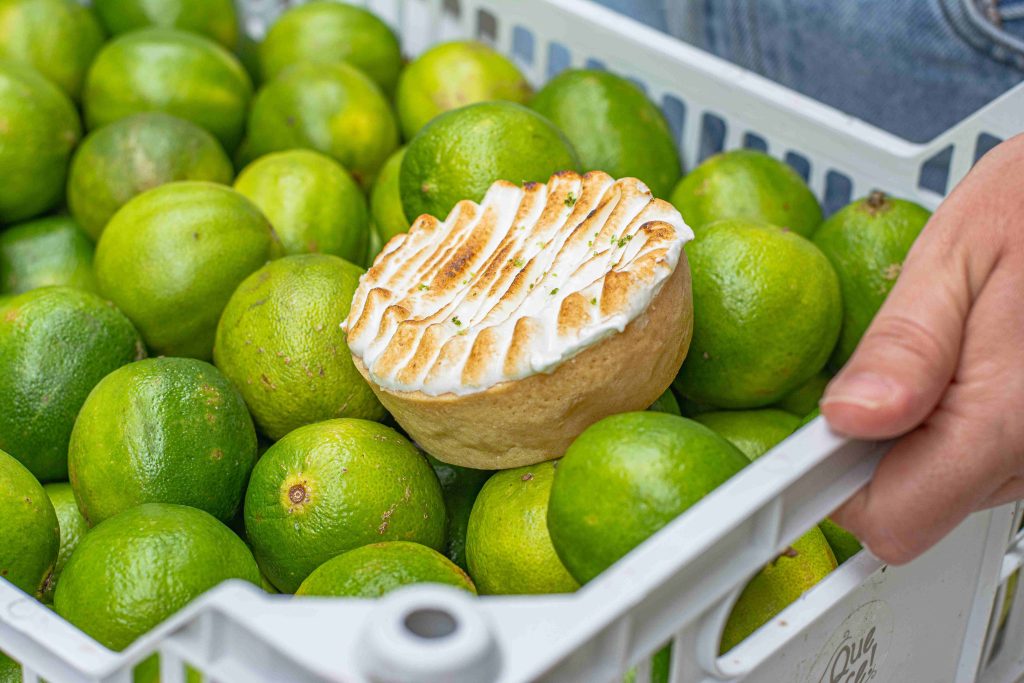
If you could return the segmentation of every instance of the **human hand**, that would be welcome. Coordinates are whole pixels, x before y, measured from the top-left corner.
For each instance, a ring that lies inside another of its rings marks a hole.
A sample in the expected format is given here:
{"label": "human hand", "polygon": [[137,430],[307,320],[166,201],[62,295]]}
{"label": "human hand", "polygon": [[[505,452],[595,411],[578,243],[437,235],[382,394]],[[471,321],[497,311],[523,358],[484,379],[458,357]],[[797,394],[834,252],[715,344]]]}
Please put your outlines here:
{"label": "human hand", "polygon": [[937,210],[910,251],[898,281],[848,363],[827,388],[820,407],[833,430],[862,439],[900,438],[881,461],[871,481],[831,517],[852,532],[881,560],[895,564],[907,563],[939,541],[971,512],[1024,498],[1024,194],[1019,183],[1024,171],[1024,138],[1024,134],[1001,144],[984,157]]}

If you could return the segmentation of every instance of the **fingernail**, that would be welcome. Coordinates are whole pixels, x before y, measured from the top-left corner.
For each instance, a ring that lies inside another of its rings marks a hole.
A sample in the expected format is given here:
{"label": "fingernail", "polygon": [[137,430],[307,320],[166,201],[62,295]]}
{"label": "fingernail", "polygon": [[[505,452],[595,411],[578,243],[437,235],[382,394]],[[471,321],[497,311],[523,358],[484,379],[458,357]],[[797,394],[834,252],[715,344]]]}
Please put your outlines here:
{"label": "fingernail", "polygon": [[830,404],[844,404],[857,406],[870,410],[876,410],[890,404],[896,396],[897,388],[888,378],[876,374],[868,373],[863,373],[844,378],[829,385],[821,402],[822,406]]}

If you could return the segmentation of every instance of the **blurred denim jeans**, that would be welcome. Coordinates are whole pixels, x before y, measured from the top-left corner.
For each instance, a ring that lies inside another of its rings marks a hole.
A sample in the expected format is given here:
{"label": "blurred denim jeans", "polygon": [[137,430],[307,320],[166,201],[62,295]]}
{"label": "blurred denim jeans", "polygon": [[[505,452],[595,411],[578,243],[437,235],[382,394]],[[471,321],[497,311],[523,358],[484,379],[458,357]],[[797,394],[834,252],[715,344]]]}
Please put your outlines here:
{"label": "blurred denim jeans", "polygon": [[1024,0],[597,0],[598,2],[893,133],[916,142],[926,142],[1024,80]]}

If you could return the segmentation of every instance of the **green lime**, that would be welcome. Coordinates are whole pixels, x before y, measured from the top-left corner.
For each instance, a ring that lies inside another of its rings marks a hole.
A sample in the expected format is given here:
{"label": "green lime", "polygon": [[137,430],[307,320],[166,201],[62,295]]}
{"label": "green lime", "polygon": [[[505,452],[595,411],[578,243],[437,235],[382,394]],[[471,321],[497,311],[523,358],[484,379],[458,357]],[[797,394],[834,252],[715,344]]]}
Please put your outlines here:
{"label": "green lime", "polygon": [[0,652],[0,683],[22,683],[23,679],[22,669],[20,665],[1,651]]}
{"label": "green lime", "polygon": [[60,547],[60,533],[58,519],[53,507],[42,486],[25,467],[12,456],[0,449],[0,518],[3,522],[0,526],[0,576],[28,594],[41,598],[51,579]]}
{"label": "green lime", "polygon": [[443,114],[424,127],[409,144],[400,168],[400,187],[404,214],[412,220],[426,213],[443,219],[458,201],[465,199],[479,202],[494,181],[501,179],[517,184],[528,182],[547,182],[550,176],[561,170],[579,170],[580,163],[569,140],[547,119],[527,108],[510,102],[487,102],[472,105]]}
{"label": "green lime", "polygon": [[239,509],[250,472],[257,458],[256,432],[241,396],[218,370],[205,362],[184,358],[154,358],[126,365],[108,375],[94,388],[82,408],[72,433],[68,455],[69,477],[82,513],[92,526],[127,509],[147,503],[173,503],[199,508],[228,523]]}
{"label": "green lime", "polygon": [[160,354],[211,359],[217,322],[233,291],[246,277],[279,253],[280,245],[268,221],[251,201],[229,188],[208,182],[191,181],[168,183],[132,198],[108,223],[97,246],[94,267],[101,291],[119,306],[137,326],[150,348]]}
{"label": "green lime", "polygon": [[330,0],[317,0],[287,9],[271,27],[259,47],[260,66],[263,77],[268,80],[273,79],[289,67],[302,62],[323,63],[346,62],[366,73],[385,93],[393,93],[402,65],[402,57],[399,42],[393,31],[377,16],[362,8]]}
{"label": "green lime", "polygon": [[273,261],[246,278],[236,290],[224,310],[217,331],[214,355],[216,364],[241,392],[262,433],[275,441],[300,426],[333,418],[347,417],[382,420],[387,414],[354,365],[340,324],[346,319],[362,268],[331,255],[296,255]]}
{"label": "green lime", "polygon": [[81,126],[75,107],[65,93],[34,70],[21,64],[0,59],[0,129],[0,175],[4,179],[0,186],[0,223],[8,224],[22,221],[50,210],[63,199],[68,160],[81,134]]}
{"label": "green lime", "polygon": [[137,194],[169,182],[183,180],[201,180],[230,185],[234,174],[231,162],[215,138],[204,129],[186,120],[158,112],[151,112],[126,117],[94,131],[85,138],[72,159],[68,181],[67,198],[70,211],[82,227],[94,240],[98,239],[107,223],[120,207]]}
{"label": "green lime", "polygon": [[808,240],[799,235],[764,223],[739,219],[721,221],[704,227],[686,250],[693,275],[693,337],[686,360],[673,386],[679,393],[694,400],[728,408],[748,408],[766,406],[782,398],[820,372],[837,339],[842,315],[842,304],[837,277],[827,258]]}
{"label": "green lime", "polygon": [[569,69],[556,76],[540,90],[530,104],[532,108],[548,118],[565,133],[579,154],[583,171],[601,170],[615,178],[636,177],[645,183],[656,197],[668,198],[681,175],[680,158],[668,124],[661,112],[636,85],[621,77],[605,71]]}
{"label": "green lime", "polygon": [[820,416],[820,409],[818,406],[804,417],[801,422],[800,427],[802,427],[808,424],[818,417]]}
{"label": "green lime", "polygon": [[58,556],[50,578],[46,583],[43,600],[47,602],[52,602],[54,591],[64,566],[82,538],[89,528],[88,523],[79,510],[71,485],[65,482],[48,484],[43,487],[55,510],[59,524],[60,543]]}
{"label": "green lime", "polygon": [[889,197],[880,192],[874,192],[866,198],[853,202],[829,218],[814,235],[814,243],[830,260],[838,275],[843,301],[843,320],[839,341],[828,364],[834,369],[840,368],[848,360],[897,279],[910,248],[930,217],[930,212],[913,202]]}
{"label": "green lime", "polygon": [[445,112],[479,102],[503,100],[524,104],[530,99],[532,89],[518,68],[507,58],[484,44],[474,41],[454,41],[436,45],[427,50],[406,67],[399,80],[395,98],[397,111],[403,134],[409,140],[430,121]]}
{"label": "green lime", "polygon": [[114,36],[152,26],[179,29],[201,34],[232,50],[238,46],[240,30],[234,0],[93,0],[94,9],[108,32]]}
{"label": "green lime", "polygon": [[623,683],[670,683],[672,648],[671,643],[656,652],[651,659],[650,676],[647,680],[637,681],[637,668],[629,669],[624,677]]}
{"label": "green lime", "polygon": [[151,111],[165,112],[195,123],[212,133],[229,152],[238,147],[244,130],[246,114],[252,93],[251,80],[237,58],[220,45],[197,34],[167,28],[148,28],[125,34],[108,42],[96,58],[87,76],[83,96],[85,118],[89,128],[94,129],[134,114]]}
{"label": "green lime", "polygon": [[434,583],[454,586],[475,594],[476,590],[472,581],[464,571],[435,550],[418,543],[399,541],[391,541],[367,545],[348,551],[322,564],[307,577],[296,591],[296,595],[378,598],[402,586],[420,583]]}
{"label": "green lime", "polygon": [[663,413],[646,411],[610,416],[588,427],[570,446],[557,469],[549,503],[547,522],[555,549],[569,571],[581,584],[591,580],[653,534],[747,465],[749,461],[743,453],[708,428],[692,420]]}
{"label": "green lime", "polygon": [[55,593],[54,605],[58,614],[110,649],[121,650],[205,592],[228,579],[240,579],[259,585],[259,571],[249,549],[233,532],[206,512],[186,506],[152,503],[130,509],[96,526],[84,536],[65,567]]}
{"label": "green lime", "polygon": [[704,413],[717,411],[720,408],[707,403],[695,401],[681,395],[676,397],[680,408],[680,415],[684,417],[692,418]]}
{"label": "green lime", "polygon": [[375,224],[371,221],[370,225],[369,238],[367,242],[367,249],[360,263],[367,269],[372,267],[377,255],[383,250],[384,243]]}
{"label": "green lime", "polygon": [[727,440],[739,449],[752,460],[759,457],[792,434],[800,426],[801,418],[787,412],[775,409],[709,412],[698,415],[692,418],[708,427]]}
{"label": "green lime", "polygon": [[802,384],[779,400],[774,406],[798,416],[803,417],[817,407],[831,378],[831,374],[821,371]]}
{"label": "green lime", "polygon": [[57,85],[72,99],[78,100],[86,72],[104,41],[103,31],[93,14],[81,4],[72,0],[5,0],[0,6],[0,58],[21,62],[33,67]]}
{"label": "green lime", "polygon": [[861,551],[862,546],[858,539],[850,532],[827,517],[819,523],[818,527],[830,546],[837,561],[840,565]]}
{"label": "green lime", "polygon": [[712,222],[725,219],[742,219],[767,222],[784,228],[806,237],[811,236],[822,222],[822,212],[816,199],[801,177],[788,165],[759,151],[739,149],[712,156],[683,178],[672,192],[671,201],[679,210],[689,226],[699,233],[704,226]]}
{"label": "green lime", "polygon": [[429,454],[424,453],[434,470],[442,487],[446,510],[445,555],[463,569],[468,569],[465,550],[467,529],[472,508],[480,490],[491,475],[491,471],[477,470],[444,463]]}
{"label": "green lime", "polygon": [[360,70],[346,63],[329,64],[299,63],[263,86],[254,99],[249,117],[249,154],[256,157],[272,152],[297,148],[314,149],[334,158],[365,188],[369,188],[381,166],[399,144],[398,131],[390,105],[378,86]]}
{"label": "green lime", "polygon": [[661,395],[647,410],[681,416],[681,410],[678,401],[670,388],[665,390]]}
{"label": "green lime", "polygon": [[372,542],[396,540],[413,541],[438,550],[444,545],[445,511],[441,488],[429,464],[412,443],[388,427],[359,419],[338,419],[301,427],[289,433],[266,452],[254,468],[245,499],[245,522],[247,535],[263,572],[281,592],[294,592],[312,571],[332,557]]}
{"label": "green lime", "polygon": [[574,592],[580,585],[567,570],[553,547],[547,524],[547,513],[557,462],[549,462],[497,472],[487,480],[477,497],[471,512],[466,537],[465,551],[469,570],[481,594],[538,594]]}
{"label": "green lime", "polygon": [[317,152],[306,150],[291,150],[261,157],[246,167],[235,180],[234,189],[250,199],[270,221],[287,254],[314,253],[334,254],[352,262],[360,262],[365,254],[369,237],[369,214],[362,190],[346,171],[334,160]]}
{"label": "green lime", "polygon": [[400,195],[399,181],[401,165],[405,155],[406,146],[395,151],[384,164],[372,188],[370,196],[370,208],[372,217],[381,241],[385,244],[396,235],[406,233],[411,225],[405,216]]}
{"label": "green lime", "polygon": [[17,458],[39,479],[45,481],[68,480],[67,458],[68,444],[76,416],[93,387],[110,372],[145,355],[145,349],[137,332],[129,321],[118,309],[91,293],[67,287],[46,287],[12,297],[0,303],[0,401],[0,448]]}
{"label": "green lime", "polygon": [[97,287],[92,265],[94,250],[93,244],[72,218],[61,216],[39,219],[12,227],[0,234],[0,293],[20,293],[46,286],[64,285],[95,292]]}
{"label": "green lime", "polygon": [[836,568],[836,560],[823,535],[817,528],[813,528],[797,540],[781,555],[762,569],[743,589],[725,625],[720,645],[720,652],[724,654],[760,627],[772,619]]}

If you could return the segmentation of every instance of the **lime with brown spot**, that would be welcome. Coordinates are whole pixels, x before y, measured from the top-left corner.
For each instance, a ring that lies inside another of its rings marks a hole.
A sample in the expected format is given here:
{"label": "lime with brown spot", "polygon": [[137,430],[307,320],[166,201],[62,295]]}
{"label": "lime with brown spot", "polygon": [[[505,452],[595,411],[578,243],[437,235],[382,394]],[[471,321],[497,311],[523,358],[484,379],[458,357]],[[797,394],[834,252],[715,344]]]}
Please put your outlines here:
{"label": "lime with brown spot", "polygon": [[413,444],[392,429],[366,420],[338,419],[301,427],[289,433],[266,452],[254,468],[245,498],[245,522],[247,535],[263,573],[283,592],[293,593],[318,566],[339,554],[370,543],[385,541],[413,541],[437,550],[444,548],[445,510],[441,488],[428,462]]}
{"label": "lime with brown spot", "polygon": [[326,64],[300,63],[285,71],[262,87],[253,101],[248,122],[248,154],[254,158],[273,152],[299,148],[319,151],[335,159],[365,188],[371,187],[377,173],[388,157],[399,145],[398,129],[389,102],[374,81],[358,69],[344,62]]}
{"label": "lime with brown spot", "polygon": [[541,594],[574,592],[580,584],[566,569],[552,545],[547,523],[548,504],[558,462],[549,461],[535,465],[500,471],[490,477],[477,496],[470,515],[466,538],[466,555],[469,571],[481,594]]}
{"label": "lime with brown spot", "polygon": [[476,594],[475,586],[466,572],[435,550],[418,543],[398,541],[371,544],[354,549],[335,557],[321,565],[306,578],[295,593],[296,595],[377,598],[406,585],[429,583],[448,585]]}
{"label": "lime with brown spot", "polygon": [[775,403],[821,371],[837,339],[842,316],[842,303],[837,276],[828,259],[812,242],[791,231],[755,221],[738,219],[715,222],[702,228],[687,250],[693,274],[694,328],[690,351],[672,387],[680,394],[692,400],[731,409],[763,407]]}
{"label": "lime with brown spot", "polygon": [[[647,411],[610,416],[588,427],[570,446],[556,469],[548,507],[547,524],[555,550],[571,574],[581,583],[588,582],[750,463],[741,451],[708,428],[692,420],[663,413]],[[481,580],[474,575],[482,592]]]}
{"label": "lime with brown spot", "polygon": [[694,420],[708,427],[737,447],[752,460],[759,457],[792,434],[800,426],[801,418],[785,411],[767,408],[756,410],[719,411],[703,413],[695,416]]}
{"label": "lime with brown spot", "polygon": [[99,23],[89,10],[74,0],[7,0],[0,4],[0,58],[22,62],[34,68],[57,85],[73,100],[78,100],[86,72],[104,42],[104,35]]}
{"label": "lime with brown spot", "polygon": [[217,140],[203,128],[186,120],[158,112],[149,112],[121,119],[90,133],[73,155],[68,178],[67,198],[69,210],[85,231],[97,240],[111,217],[129,200],[145,191],[173,181],[192,180],[230,184],[234,174],[231,162]]}
{"label": "lime with brown spot", "polygon": [[247,276],[280,254],[280,244],[267,219],[251,201],[228,187],[206,182],[185,181],[166,184],[138,195],[118,211],[106,227],[97,246],[94,267],[101,292],[117,304],[138,327],[148,346],[158,354],[211,359],[218,319],[235,289]]}
{"label": "lime with brown spot", "polygon": [[412,222],[423,213],[443,219],[458,201],[465,199],[479,202],[493,182],[504,179],[517,185],[527,182],[546,182],[554,174],[563,170],[579,170],[579,159],[570,142],[556,126],[543,116],[521,105],[510,102],[495,101],[470,105],[441,115],[421,130],[409,144],[400,169],[400,190],[404,213]]}
{"label": "lime with brown spot", "polygon": [[327,156],[310,150],[291,150],[267,155],[249,164],[239,175],[234,184],[236,190],[250,199],[267,217],[281,241],[286,254],[316,253],[333,254],[354,263],[362,262],[369,239],[369,214],[362,190],[343,167]]}
{"label": "lime with brown spot", "polygon": [[78,508],[71,485],[65,482],[48,484],[43,487],[53,506],[59,522],[60,538],[60,544],[58,556],[53,570],[49,579],[46,583],[44,592],[42,597],[45,602],[52,602],[54,592],[61,573],[68,560],[82,538],[89,529],[88,523]]}
{"label": "lime with brown spot", "polygon": [[875,192],[867,197],[854,202],[830,217],[815,234],[814,243],[828,258],[837,272],[843,299],[843,321],[839,340],[828,364],[836,370],[846,363],[894,285],[912,245],[932,214],[917,203],[890,197],[880,192]]}
{"label": "lime with brown spot", "polygon": [[530,103],[531,108],[547,117],[567,135],[579,155],[583,171],[601,170],[615,178],[636,177],[645,183],[656,197],[668,199],[681,174],[681,164],[676,145],[664,115],[637,86],[624,78],[606,71],[590,69],[569,69],[552,78],[537,94]]}
{"label": "lime with brown spot", "polygon": [[699,234],[706,224],[725,219],[742,219],[768,222],[806,237],[810,237],[822,222],[822,212],[817,200],[801,177],[787,164],[759,151],[741,149],[722,153],[709,158],[679,181],[670,198],[689,226]]}
{"label": "lime with brown spot", "polygon": [[0,447],[19,460],[41,481],[65,481],[68,475],[67,463],[68,443],[77,414],[93,387],[110,372],[145,355],[145,346],[132,324],[116,307],[93,294],[69,287],[45,287],[9,298],[0,303],[0,402]]}
{"label": "lime with brown spot", "polygon": [[0,293],[22,293],[39,287],[64,285],[92,292],[98,288],[92,266],[94,251],[94,244],[71,217],[56,216],[36,220],[14,226],[0,233]]}
{"label": "lime with brown spot", "polygon": [[10,455],[0,449],[0,518],[3,522],[0,526],[0,577],[32,596],[42,598],[57,560],[60,546],[60,534],[57,515],[42,486],[24,466]]}
{"label": "lime with brown spot", "polygon": [[823,579],[837,567],[836,559],[819,528],[813,528],[796,540],[778,557],[767,565],[745,586],[732,610],[724,628],[720,644],[720,653],[724,654],[778,614]]}
{"label": "lime with brown spot", "polygon": [[227,523],[239,509],[250,472],[257,458],[256,432],[241,396],[218,370],[205,362],[182,358],[155,358],[132,363],[111,373],[97,385],[83,405],[72,434],[68,451],[69,478],[82,513],[92,526],[127,509],[147,503],[169,503],[187,505],[206,511]]}
{"label": "lime with brown spot", "polygon": [[[406,148],[402,147],[392,154],[381,169],[370,193],[370,209],[372,218],[381,242],[385,244],[397,235],[408,232],[410,223],[406,217],[402,205],[399,182],[399,175]],[[379,249],[372,253],[375,257]]]}
{"label": "lime with brown spot", "polygon": [[63,199],[68,160],[81,135],[81,126],[75,106],[63,91],[30,67],[7,60],[0,60],[0,178],[0,223],[7,224],[23,221],[50,210]]}
{"label": "lime with brown spot", "polygon": [[516,65],[494,49],[477,41],[453,41],[435,45],[416,58],[402,72],[395,95],[396,107],[404,136],[409,141],[428,123],[441,114],[475,103],[498,100],[526,104],[532,94],[532,89]]}
{"label": "lime with brown spot", "polygon": [[269,263],[242,282],[229,301],[219,322],[214,352],[215,363],[241,392],[262,433],[274,441],[300,426],[335,418],[346,417],[382,420],[387,414],[353,363],[341,325],[346,319],[360,275],[364,272],[361,268],[331,255],[295,255]]}
{"label": "lime with brown spot", "polygon": [[82,97],[85,119],[89,128],[94,129],[132,115],[144,112],[159,111],[191,121],[212,133],[229,152],[235,151],[242,138],[253,87],[248,74],[235,56],[216,42],[190,32],[165,28],[147,28],[124,34],[108,42],[98,55],[88,73]]}
{"label": "lime with brown spot", "polygon": [[151,26],[178,29],[193,32],[214,40],[232,51],[238,46],[240,33],[239,21],[234,0],[93,0],[93,8],[107,31],[115,36]]}
{"label": "lime with brown spot", "polygon": [[[81,541],[65,567],[55,593],[54,606],[59,615],[109,649],[122,650],[205,592],[226,580],[238,579],[259,585],[259,571],[251,553],[242,540],[208,513],[188,506],[152,503],[129,509],[91,529]],[[144,665],[140,669],[149,670],[153,665]]]}
{"label": "lime with brown spot", "polygon": [[346,62],[366,73],[387,95],[393,92],[403,64],[399,42],[393,31],[378,17],[366,9],[332,0],[317,0],[289,8],[276,20],[259,46],[259,60],[263,77],[269,81],[290,67],[301,62],[324,63]]}
{"label": "lime with brown spot", "polygon": [[445,555],[463,569],[468,569],[466,557],[466,538],[471,511],[480,490],[493,472],[462,467],[443,462],[425,453],[441,485],[446,507]]}

